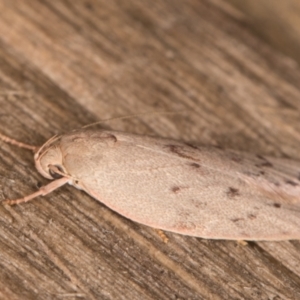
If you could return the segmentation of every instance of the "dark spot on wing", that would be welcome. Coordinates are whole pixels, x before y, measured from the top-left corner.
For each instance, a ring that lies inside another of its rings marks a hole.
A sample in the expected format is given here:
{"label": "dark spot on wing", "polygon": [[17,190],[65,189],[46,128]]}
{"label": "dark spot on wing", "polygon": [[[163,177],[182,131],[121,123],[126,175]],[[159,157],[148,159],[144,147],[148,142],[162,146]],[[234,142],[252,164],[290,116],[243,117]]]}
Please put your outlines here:
{"label": "dark spot on wing", "polygon": [[191,204],[191,208],[192,207],[199,209],[203,209],[207,206],[207,202],[202,202],[198,200],[194,199],[192,199],[190,200]]}
{"label": "dark spot on wing", "polygon": [[273,167],[273,164],[270,162],[264,157],[260,155],[256,155],[256,157],[260,159],[261,161],[262,159],[262,162],[258,164],[255,165],[258,167]]}
{"label": "dark spot on wing", "polygon": [[300,182],[300,171],[298,174],[298,177],[297,177]]}
{"label": "dark spot on wing", "polygon": [[273,203],[273,206],[276,208],[280,208],[281,206],[281,204],[279,203]]}
{"label": "dark spot on wing", "polygon": [[285,183],[293,186],[298,186],[298,183],[295,182],[291,180],[285,180]]}
{"label": "dark spot on wing", "polygon": [[229,187],[227,191],[227,195],[232,198],[236,196],[239,196],[240,194],[238,189],[237,188]]}
{"label": "dark spot on wing", "polygon": [[237,222],[244,220],[243,218],[233,218],[235,219],[231,219],[231,221],[236,223]]}
{"label": "dark spot on wing", "polygon": [[262,170],[258,173],[261,175],[265,175],[265,171]]}
{"label": "dark spot on wing", "polygon": [[189,143],[185,143],[186,146],[187,144],[187,146],[192,148],[195,149],[200,149],[198,147],[194,145]]}
{"label": "dark spot on wing", "polygon": [[171,191],[176,194],[180,192],[181,188],[177,186],[175,186],[171,188]]}
{"label": "dark spot on wing", "polygon": [[253,214],[249,214],[248,217],[250,220],[253,220],[257,218],[257,216]]}
{"label": "dark spot on wing", "polygon": [[115,135],[108,133],[102,133],[100,137],[102,139],[107,142],[110,146],[113,146],[117,141],[117,139]]}
{"label": "dark spot on wing", "polygon": [[196,161],[198,161],[200,160],[196,158],[192,156],[193,155],[189,153],[189,151],[182,146],[178,145],[174,145],[170,144],[165,146],[167,148],[173,153],[179,156],[180,157]]}
{"label": "dark spot on wing", "polygon": [[175,185],[169,189],[175,194],[178,194],[184,191],[185,190],[191,188],[188,186],[182,186]]}
{"label": "dark spot on wing", "polygon": [[189,163],[190,166],[194,168],[200,168],[201,166],[199,164],[195,163]]}

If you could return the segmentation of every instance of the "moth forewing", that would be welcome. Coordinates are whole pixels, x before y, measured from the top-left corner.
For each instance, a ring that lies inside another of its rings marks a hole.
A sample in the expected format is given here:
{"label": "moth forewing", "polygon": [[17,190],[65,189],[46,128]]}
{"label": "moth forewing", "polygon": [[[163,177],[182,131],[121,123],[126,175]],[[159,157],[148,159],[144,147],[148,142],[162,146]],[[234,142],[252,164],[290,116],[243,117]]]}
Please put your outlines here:
{"label": "moth forewing", "polygon": [[300,238],[300,179],[300,163],[292,160],[270,158],[236,151],[224,150],[212,147],[198,147],[171,140],[137,135],[121,132],[85,128],[53,138],[44,144],[35,154],[36,167],[41,174],[50,179],[59,178],[45,187],[43,191],[10,203],[17,203],[34,198],[39,195],[44,195],[67,182],[83,190],[112,209],[131,220],[153,227],[182,234],[212,239],[283,240]]}

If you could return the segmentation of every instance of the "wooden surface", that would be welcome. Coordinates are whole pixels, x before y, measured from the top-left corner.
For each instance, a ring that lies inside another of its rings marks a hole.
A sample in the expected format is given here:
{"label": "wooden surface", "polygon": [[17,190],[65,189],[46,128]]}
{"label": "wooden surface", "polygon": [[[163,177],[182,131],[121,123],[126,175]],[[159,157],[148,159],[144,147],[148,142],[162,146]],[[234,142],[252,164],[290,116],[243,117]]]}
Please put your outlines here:
{"label": "wooden surface", "polygon": [[[147,114],[139,117],[108,122],[106,126],[113,129],[172,138],[195,143],[219,145],[230,148],[300,160],[299,146],[300,142],[300,69],[297,63],[266,44],[254,35],[243,14],[222,0],[96,1],[28,1],[0,0],[0,131],[24,142],[40,145],[53,135],[67,131],[98,120],[144,112],[163,111],[185,111],[178,115]],[[274,299],[300,299],[300,241],[272,242],[249,242],[245,247],[233,241],[204,240],[165,232],[170,242],[164,243],[155,230],[132,222],[120,216],[79,190],[66,186],[44,198],[40,198],[26,204],[12,207],[0,206],[0,299]],[[0,200],[11,199],[29,194],[48,181],[40,176],[34,168],[32,153],[0,142]]]}
{"label": "wooden surface", "polygon": [[300,64],[300,0],[283,0],[285,1],[263,0],[256,1],[250,0],[225,0],[234,5],[242,11],[247,18],[247,22],[250,28],[263,39],[284,53],[294,58]]}

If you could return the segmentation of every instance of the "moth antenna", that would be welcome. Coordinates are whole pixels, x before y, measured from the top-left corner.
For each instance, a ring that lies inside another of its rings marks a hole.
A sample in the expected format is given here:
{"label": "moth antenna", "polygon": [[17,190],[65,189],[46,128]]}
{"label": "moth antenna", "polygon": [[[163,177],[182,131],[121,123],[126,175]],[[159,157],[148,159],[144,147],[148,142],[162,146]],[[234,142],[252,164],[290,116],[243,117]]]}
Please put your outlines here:
{"label": "moth antenna", "polygon": [[37,151],[39,147],[35,146],[20,142],[7,136],[0,133],[0,140],[1,140],[6,143],[14,145],[18,147],[27,149],[32,151],[35,152]]}
{"label": "moth antenna", "polygon": [[181,110],[183,111],[174,111],[156,112],[157,111],[151,112],[146,112],[135,114],[133,114],[125,116],[115,117],[106,119],[93,123],[84,126],[81,128],[86,128],[92,126],[93,126],[110,121],[117,120],[119,120],[131,118],[138,117],[140,116],[150,114],[148,115],[157,114],[181,114],[185,112],[185,110]]}

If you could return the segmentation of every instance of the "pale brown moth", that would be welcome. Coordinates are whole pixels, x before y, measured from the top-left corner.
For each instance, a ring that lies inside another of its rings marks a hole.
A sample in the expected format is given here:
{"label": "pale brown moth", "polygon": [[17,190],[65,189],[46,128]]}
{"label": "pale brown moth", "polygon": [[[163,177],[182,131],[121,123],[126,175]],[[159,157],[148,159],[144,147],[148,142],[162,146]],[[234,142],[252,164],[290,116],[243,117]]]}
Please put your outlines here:
{"label": "pale brown moth", "polygon": [[53,181],[33,194],[18,200],[5,200],[9,204],[16,204],[28,201],[40,195],[44,196],[63,185],[68,183],[82,190],[120,214],[132,220],[152,227],[186,235],[212,239],[253,240],[284,240],[300,238],[300,162],[286,159],[274,158],[212,147],[199,147],[172,140],[138,135],[121,132],[84,128],[59,136],[54,136],[39,148],[21,143],[2,135],[0,137],[4,141],[33,150],[36,168],[45,177]]}

